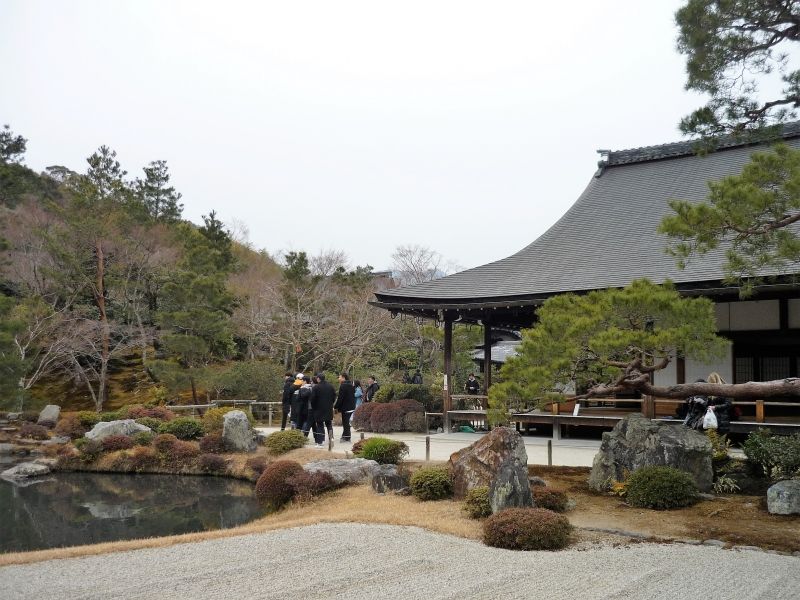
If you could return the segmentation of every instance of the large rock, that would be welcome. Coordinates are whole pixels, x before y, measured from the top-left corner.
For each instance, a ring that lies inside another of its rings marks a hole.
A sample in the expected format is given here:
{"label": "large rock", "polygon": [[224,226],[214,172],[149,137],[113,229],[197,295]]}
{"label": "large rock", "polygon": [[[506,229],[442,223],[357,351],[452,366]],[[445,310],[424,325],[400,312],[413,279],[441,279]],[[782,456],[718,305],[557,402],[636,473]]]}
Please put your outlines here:
{"label": "large rock", "polygon": [[379,471],[379,464],[375,461],[362,458],[354,458],[352,459],[333,459],[310,462],[304,465],[304,469],[310,473],[319,472],[325,472],[330,474],[338,484],[354,484],[359,483],[371,477]]}
{"label": "large rock", "polygon": [[773,514],[786,515],[800,514],[800,479],[795,479],[777,482],[767,490],[767,497],[768,511]]}
{"label": "large rock", "polygon": [[628,473],[645,466],[670,466],[687,472],[693,477],[701,492],[710,490],[713,482],[712,453],[711,445],[706,436],[699,432],[680,425],[652,421],[639,414],[631,414],[622,419],[611,432],[604,433],[600,449],[595,457],[589,481],[590,487],[598,491],[606,491],[612,481],[623,481]]}
{"label": "large rock", "polygon": [[37,423],[41,424],[43,422],[49,422],[54,424],[58,422],[60,416],[60,412],[61,408],[57,405],[46,405],[42,410],[39,415]]}
{"label": "large rock", "polygon": [[497,427],[470,446],[452,454],[449,460],[453,477],[455,498],[462,499],[471,488],[484,486],[489,488],[490,503],[493,513],[508,507],[526,507],[533,506],[533,498],[528,480],[527,465],[527,455],[522,437],[513,428]]}
{"label": "large rock", "polygon": [[254,439],[254,433],[246,414],[240,410],[233,410],[225,414],[223,418],[223,437],[226,449],[235,452],[252,452],[256,450],[256,443]]}
{"label": "large rock", "polygon": [[0,477],[4,479],[11,480],[24,479],[41,476],[50,473],[51,470],[48,466],[31,462],[24,462],[0,473]]}
{"label": "large rock", "polygon": [[131,419],[104,422],[98,422],[90,431],[85,434],[86,438],[100,441],[112,435],[124,435],[131,436],[141,432],[152,432],[149,427],[142,425]]}
{"label": "large rock", "polygon": [[396,465],[386,464],[388,465],[380,465],[372,477],[371,485],[375,492],[381,494],[391,491],[397,491],[406,489],[409,485],[409,477],[399,472]]}

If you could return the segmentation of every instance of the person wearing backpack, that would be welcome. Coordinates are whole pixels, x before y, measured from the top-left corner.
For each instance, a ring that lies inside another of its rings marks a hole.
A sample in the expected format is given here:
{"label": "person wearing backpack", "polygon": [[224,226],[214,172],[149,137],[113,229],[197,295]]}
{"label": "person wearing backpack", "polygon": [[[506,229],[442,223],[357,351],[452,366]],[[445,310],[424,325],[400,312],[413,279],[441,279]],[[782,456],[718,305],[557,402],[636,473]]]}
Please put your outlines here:
{"label": "person wearing backpack", "polygon": [[311,421],[309,409],[310,398],[312,389],[311,381],[308,376],[303,376],[302,384],[295,392],[292,402],[292,410],[293,419],[293,428],[301,430],[306,438],[311,428]]}
{"label": "person wearing backpack", "polygon": [[366,390],[364,402],[369,402],[373,401],[375,395],[380,388],[378,383],[374,376],[370,376],[367,381],[368,381],[368,386]]}

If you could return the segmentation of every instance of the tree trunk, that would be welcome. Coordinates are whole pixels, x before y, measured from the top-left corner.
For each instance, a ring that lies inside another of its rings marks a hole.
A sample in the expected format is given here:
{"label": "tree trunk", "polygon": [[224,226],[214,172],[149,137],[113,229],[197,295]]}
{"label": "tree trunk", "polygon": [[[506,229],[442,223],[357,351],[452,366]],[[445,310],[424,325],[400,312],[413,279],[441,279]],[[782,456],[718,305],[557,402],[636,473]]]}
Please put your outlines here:
{"label": "tree trunk", "polygon": [[197,405],[198,404],[197,397],[197,393],[195,380],[193,376],[190,376],[191,389],[192,391],[193,404]]}
{"label": "tree trunk", "polygon": [[590,389],[586,394],[578,395],[576,399],[599,397],[607,397],[619,392],[639,392],[643,394],[662,398],[677,399],[684,399],[696,395],[726,397],[733,399],[746,400],[776,398],[800,398],[800,378],[792,378],[763,382],[751,382],[735,384],[688,383],[669,386],[653,386],[649,380],[649,372],[641,375],[634,380],[624,381],[614,385],[600,385]]}
{"label": "tree trunk", "polygon": [[105,259],[101,240],[96,240],[96,259],[97,263],[96,268],[95,299],[99,314],[99,319],[101,323],[101,363],[100,378],[96,402],[98,402],[98,412],[107,398],[107,369],[110,353],[109,349],[110,341],[110,328],[107,317],[106,308],[104,282]]}

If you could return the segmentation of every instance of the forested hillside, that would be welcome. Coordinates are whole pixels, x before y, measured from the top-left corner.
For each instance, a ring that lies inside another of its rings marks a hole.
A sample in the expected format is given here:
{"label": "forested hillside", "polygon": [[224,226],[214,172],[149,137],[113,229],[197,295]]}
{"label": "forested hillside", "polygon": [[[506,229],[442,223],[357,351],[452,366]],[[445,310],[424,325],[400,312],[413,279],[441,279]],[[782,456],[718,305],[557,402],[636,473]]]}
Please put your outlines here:
{"label": "forested hillside", "polygon": [[[367,305],[376,285],[390,285],[391,279],[375,277],[370,266],[350,266],[344,252],[332,251],[313,257],[300,250],[273,257],[234,237],[213,211],[198,226],[182,219],[183,197],[171,184],[167,162],[155,160],[130,176],[111,149],[103,145],[88,157],[81,173],[56,165],[39,174],[24,165],[26,140],[6,126],[0,133],[0,235],[2,246],[0,273],[0,408],[34,408],[49,401],[73,408],[113,408],[129,402],[199,402],[218,397],[277,399],[284,370],[347,370],[364,380],[369,373],[390,379],[405,369],[421,368],[429,376],[439,369],[441,332],[411,320],[391,319],[387,312]],[[456,343],[465,352],[479,337],[479,332],[460,331]],[[437,276],[436,254],[428,250],[421,276]],[[420,248],[399,247],[396,259],[402,270],[403,258]],[[471,369],[466,352],[458,362],[461,372]]]}

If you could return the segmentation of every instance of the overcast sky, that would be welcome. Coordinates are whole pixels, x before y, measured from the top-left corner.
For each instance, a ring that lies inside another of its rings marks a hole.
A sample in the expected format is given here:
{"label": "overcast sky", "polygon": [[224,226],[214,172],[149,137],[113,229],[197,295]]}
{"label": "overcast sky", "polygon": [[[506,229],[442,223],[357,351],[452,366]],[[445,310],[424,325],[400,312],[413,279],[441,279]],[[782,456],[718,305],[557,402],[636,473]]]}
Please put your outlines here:
{"label": "overcast sky", "polygon": [[84,159],[103,143],[113,148],[132,177],[151,160],[166,159],[185,204],[185,216],[195,222],[214,208],[226,223],[245,223],[253,246],[270,251],[344,249],[354,263],[386,268],[398,244],[424,244],[465,269],[502,258],[526,246],[555,222],[577,198],[595,172],[598,148],[619,149],[679,140],[678,119],[702,103],[701,98],[684,91],[684,60],[675,49],[674,12],[683,1],[593,0],[568,2],[303,1],[259,2],[145,2],[2,0],[0,7],[0,121],[30,140],[25,163],[38,171],[53,163],[84,171]]}

